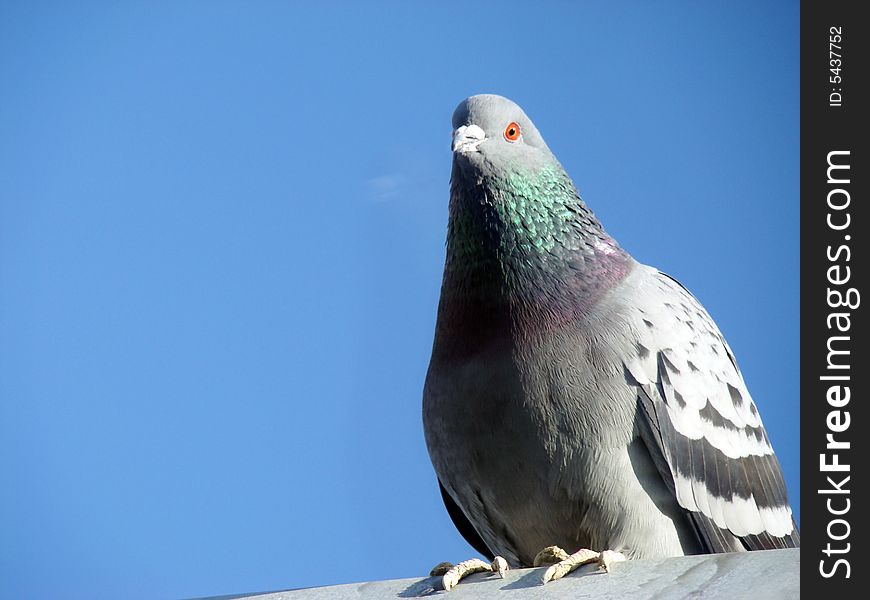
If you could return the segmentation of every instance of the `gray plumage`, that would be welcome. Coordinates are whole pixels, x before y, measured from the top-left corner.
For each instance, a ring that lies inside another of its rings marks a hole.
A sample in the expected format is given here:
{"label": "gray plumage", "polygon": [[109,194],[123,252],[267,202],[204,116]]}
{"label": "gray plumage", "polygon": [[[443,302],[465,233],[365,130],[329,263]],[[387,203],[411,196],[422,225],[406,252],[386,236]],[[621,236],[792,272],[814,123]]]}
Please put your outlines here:
{"label": "gray plumage", "polygon": [[618,550],[633,558],[795,546],[799,544],[780,468],[728,344],[706,311],[676,280],[633,259],[603,230],[532,123],[516,104],[500,96],[482,95],[463,100],[453,115],[454,145],[446,261],[433,350],[424,392],[423,413],[427,446],[451,517],[468,541],[487,556],[501,555],[514,566],[530,565],[536,553],[546,546]]}

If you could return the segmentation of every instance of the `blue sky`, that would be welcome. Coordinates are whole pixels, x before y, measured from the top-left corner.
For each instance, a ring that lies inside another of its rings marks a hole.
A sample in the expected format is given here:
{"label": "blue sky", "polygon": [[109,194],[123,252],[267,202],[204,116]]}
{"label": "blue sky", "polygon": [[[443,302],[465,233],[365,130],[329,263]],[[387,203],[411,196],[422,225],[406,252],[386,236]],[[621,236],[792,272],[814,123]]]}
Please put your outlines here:
{"label": "blue sky", "polygon": [[507,95],[525,108],[605,226],[636,258],[676,276],[703,302],[731,343],[783,465],[795,509],[799,510],[799,261],[798,2],[645,2],[372,4],[185,1],[105,3],[4,2],[0,7],[0,490],[0,598],[178,598],[424,575],[433,564],[472,556],[443,509],[423,439],[420,411],[444,256],[451,113],[462,98],[481,91]]}

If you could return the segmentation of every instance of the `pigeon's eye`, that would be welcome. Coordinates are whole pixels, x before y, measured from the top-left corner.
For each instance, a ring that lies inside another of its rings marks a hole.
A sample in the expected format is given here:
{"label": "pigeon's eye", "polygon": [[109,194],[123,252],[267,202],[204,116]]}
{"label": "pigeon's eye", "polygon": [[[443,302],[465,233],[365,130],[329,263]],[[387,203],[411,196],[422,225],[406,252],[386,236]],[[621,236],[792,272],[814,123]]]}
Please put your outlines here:
{"label": "pigeon's eye", "polygon": [[519,124],[515,122],[510,122],[507,126],[504,131],[504,136],[507,141],[512,142],[516,141],[520,136],[520,128]]}

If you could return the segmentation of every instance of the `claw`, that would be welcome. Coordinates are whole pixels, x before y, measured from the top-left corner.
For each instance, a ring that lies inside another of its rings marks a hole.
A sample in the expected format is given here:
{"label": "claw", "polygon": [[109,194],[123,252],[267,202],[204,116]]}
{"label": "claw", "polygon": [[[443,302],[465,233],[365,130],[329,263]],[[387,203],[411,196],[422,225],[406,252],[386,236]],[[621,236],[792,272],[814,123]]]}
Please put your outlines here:
{"label": "claw", "polygon": [[593,562],[598,562],[600,569],[608,572],[614,563],[626,560],[625,556],[619,552],[607,550],[600,553],[589,549],[582,549],[548,568],[545,572],[542,578],[542,584],[561,578],[581,566]]}
{"label": "claw", "polygon": [[609,572],[611,567],[614,563],[626,561],[627,559],[625,555],[619,552],[610,550],[606,550],[601,552],[598,560],[600,569],[605,572]]}
{"label": "claw", "polygon": [[501,556],[496,556],[492,562],[491,567],[490,567],[492,571],[498,574],[500,578],[504,578],[506,573],[509,568],[507,561]]}
{"label": "claw", "polygon": [[464,578],[474,573],[481,572],[493,572],[504,578],[506,572],[509,568],[507,561],[500,556],[496,556],[490,565],[479,559],[472,559],[461,562],[456,565],[447,562],[441,563],[432,569],[429,576],[442,576],[442,585],[445,591],[451,590]]}
{"label": "claw", "polygon": [[454,588],[459,582],[463,578],[471,574],[484,571],[488,572],[492,570],[491,565],[486,563],[480,559],[474,558],[459,563],[448,570],[442,577],[442,583],[445,590],[448,591]]}

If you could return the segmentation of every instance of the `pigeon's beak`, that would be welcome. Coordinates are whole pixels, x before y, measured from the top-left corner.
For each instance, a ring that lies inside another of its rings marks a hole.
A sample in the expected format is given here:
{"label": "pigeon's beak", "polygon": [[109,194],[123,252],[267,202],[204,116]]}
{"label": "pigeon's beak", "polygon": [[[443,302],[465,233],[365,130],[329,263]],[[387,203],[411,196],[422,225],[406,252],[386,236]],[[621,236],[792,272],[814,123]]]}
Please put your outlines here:
{"label": "pigeon's beak", "polygon": [[458,152],[462,154],[478,151],[478,146],[486,139],[484,130],[480,127],[471,123],[470,125],[458,127],[453,133],[452,149],[454,153]]}

